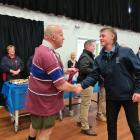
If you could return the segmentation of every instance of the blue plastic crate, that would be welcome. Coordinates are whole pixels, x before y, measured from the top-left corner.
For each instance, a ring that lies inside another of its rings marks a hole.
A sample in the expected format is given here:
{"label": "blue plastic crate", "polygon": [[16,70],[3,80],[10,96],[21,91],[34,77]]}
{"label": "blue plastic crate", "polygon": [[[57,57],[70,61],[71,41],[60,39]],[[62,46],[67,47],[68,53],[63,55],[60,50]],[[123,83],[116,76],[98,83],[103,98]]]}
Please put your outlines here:
{"label": "blue plastic crate", "polygon": [[93,90],[94,93],[98,93],[99,91],[99,87],[98,82],[97,82],[94,87]]}
{"label": "blue plastic crate", "polygon": [[14,88],[11,92],[11,97],[13,106],[15,110],[24,109],[25,108],[26,98],[27,92],[27,88],[23,87],[24,88],[20,87],[18,88],[17,86],[15,90]]}
{"label": "blue plastic crate", "polygon": [[70,98],[71,97],[75,97],[76,95],[76,94],[69,92],[64,92],[64,99]]}

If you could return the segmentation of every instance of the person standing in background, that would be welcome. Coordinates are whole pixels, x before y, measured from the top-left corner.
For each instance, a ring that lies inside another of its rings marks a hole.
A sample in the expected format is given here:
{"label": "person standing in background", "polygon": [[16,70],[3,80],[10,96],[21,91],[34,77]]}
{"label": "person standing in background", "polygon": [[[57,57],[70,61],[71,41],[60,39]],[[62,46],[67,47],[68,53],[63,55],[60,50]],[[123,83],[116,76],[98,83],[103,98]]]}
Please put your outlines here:
{"label": "person standing in background", "polygon": [[78,71],[77,67],[76,55],[75,52],[72,52],[70,56],[70,61],[69,59],[67,65],[68,63],[68,68],[76,68],[77,70],[77,71],[73,72],[70,73],[68,77],[68,82],[71,83],[72,83],[72,79],[73,80],[77,81],[77,74],[75,77],[75,75]]}
{"label": "person standing in background", "polygon": [[11,45],[10,45],[9,46],[8,45],[6,49],[7,51],[7,55],[2,58],[1,63],[1,68],[3,72],[3,78],[4,82],[5,80],[7,81],[13,79],[17,79],[21,78],[21,75],[20,74],[24,67],[24,64],[22,60],[16,55],[15,50],[15,46]]}
{"label": "person standing in background", "polygon": [[100,75],[101,79],[100,77],[101,80],[97,81],[99,82],[99,89],[98,96],[97,107],[98,105],[97,112],[97,117],[96,117],[98,121],[106,122],[106,94],[104,86],[104,82],[102,81],[104,81],[102,77]]}
{"label": "person standing in background", "polygon": [[[91,102],[91,100],[93,92],[93,87],[91,86],[89,86],[80,93],[81,97],[80,111],[80,115],[77,121],[77,126],[80,126],[81,128],[81,133],[85,134],[86,135],[95,136],[98,134],[90,128],[88,120],[89,109]],[[94,54],[93,54],[95,50],[96,42],[97,41],[91,40],[87,40],[84,44],[84,49],[78,61],[78,65],[79,73],[77,80],[78,83],[82,81],[82,80],[86,78],[87,75],[91,72],[93,68],[94,58]],[[93,120],[94,124],[96,122],[96,118],[94,122]]]}
{"label": "person standing in background", "polygon": [[70,60],[68,60],[68,68],[77,68],[77,64],[75,51],[74,53],[73,51],[70,55]]}

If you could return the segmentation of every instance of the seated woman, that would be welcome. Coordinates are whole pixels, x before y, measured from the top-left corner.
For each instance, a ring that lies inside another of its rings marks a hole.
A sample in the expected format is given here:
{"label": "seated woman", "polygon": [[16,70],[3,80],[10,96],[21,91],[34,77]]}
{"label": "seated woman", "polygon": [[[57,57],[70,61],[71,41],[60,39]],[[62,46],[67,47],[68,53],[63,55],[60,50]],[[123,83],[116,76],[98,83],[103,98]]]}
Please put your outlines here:
{"label": "seated woman", "polygon": [[24,68],[24,64],[22,60],[17,56],[16,57],[15,50],[15,46],[11,45],[10,45],[6,47],[7,51],[7,55],[2,58],[1,63],[1,68],[4,74],[3,77],[4,79],[2,80],[8,80],[6,81],[13,79],[17,79],[21,78],[20,75],[21,77],[20,73],[23,69]]}

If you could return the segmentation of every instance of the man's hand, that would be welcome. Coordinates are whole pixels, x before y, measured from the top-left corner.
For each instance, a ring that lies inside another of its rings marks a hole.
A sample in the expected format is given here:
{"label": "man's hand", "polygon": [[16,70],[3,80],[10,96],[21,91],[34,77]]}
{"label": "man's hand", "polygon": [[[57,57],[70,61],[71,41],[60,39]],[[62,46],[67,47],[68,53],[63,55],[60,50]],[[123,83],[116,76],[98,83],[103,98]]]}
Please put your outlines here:
{"label": "man's hand", "polygon": [[80,84],[74,85],[69,83],[65,81],[64,83],[58,86],[57,87],[58,90],[63,91],[72,92],[76,94],[79,94],[83,89]]}
{"label": "man's hand", "polygon": [[16,70],[12,70],[11,68],[10,72],[13,76],[18,75],[20,73],[20,69]]}
{"label": "man's hand", "polygon": [[82,93],[81,92],[83,89],[80,84],[76,84],[78,85],[73,85],[75,86],[73,90],[75,91],[72,91],[76,94]]}
{"label": "man's hand", "polygon": [[132,101],[135,102],[140,102],[140,93],[134,93],[132,97]]}
{"label": "man's hand", "polygon": [[69,68],[65,69],[65,74],[69,74],[74,72],[75,73],[79,71],[77,68]]}

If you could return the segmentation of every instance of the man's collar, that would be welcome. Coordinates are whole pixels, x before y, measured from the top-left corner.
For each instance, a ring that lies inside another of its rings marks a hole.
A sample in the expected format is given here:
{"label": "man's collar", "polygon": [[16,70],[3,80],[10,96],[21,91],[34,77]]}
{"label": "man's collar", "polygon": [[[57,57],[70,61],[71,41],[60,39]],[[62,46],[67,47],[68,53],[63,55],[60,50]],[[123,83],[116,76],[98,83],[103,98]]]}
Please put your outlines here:
{"label": "man's collar", "polygon": [[55,50],[52,44],[46,40],[45,39],[42,41],[42,45],[43,45],[53,50]]}
{"label": "man's collar", "polygon": [[105,50],[105,52],[110,53],[111,52],[115,52],[115,44],[112,48],[112,50],[110,51]]}

